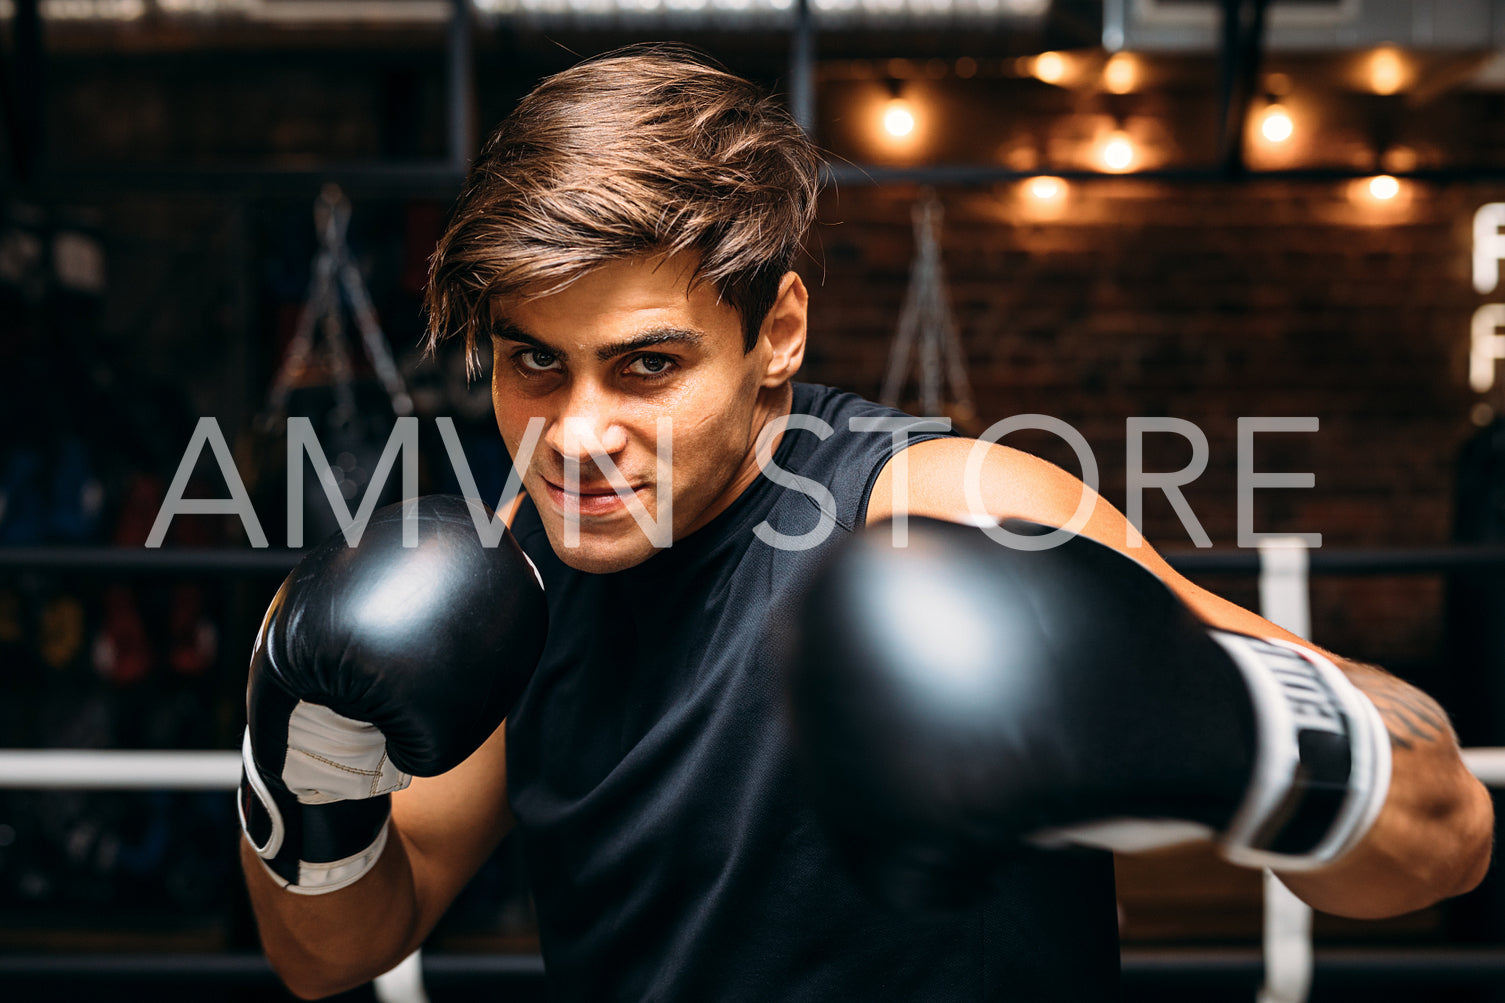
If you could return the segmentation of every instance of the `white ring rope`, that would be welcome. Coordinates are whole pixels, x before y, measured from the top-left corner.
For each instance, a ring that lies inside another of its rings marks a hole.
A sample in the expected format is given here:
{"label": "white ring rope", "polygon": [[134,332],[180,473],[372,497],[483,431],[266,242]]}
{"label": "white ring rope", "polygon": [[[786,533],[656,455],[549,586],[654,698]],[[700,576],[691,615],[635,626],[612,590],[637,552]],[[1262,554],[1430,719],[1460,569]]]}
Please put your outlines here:
{"label": "white ring rope", "polygon": [[241,770],[241,756],[238,752],[215,751],[177,751],[49,750],[0,750],[0,788],[123,790],[228,790],[238,787]]}
{"label": "white ring rope", "polygon": [[[232,790],[239,784],[241,753],[221,751],[129,751],[71,750],[0,750],[0,789],[149,790],[199,789],[204,790]],[[1464,764],[1489,788],[1505,788],[1505,746],[1462,749]]]}
{"label": "white ring rope", "polygon": [[1505,748],[1469,748],[1462,750],[1462,759],[1467,767],[1485,786],[1493,788],[1505,788]]}

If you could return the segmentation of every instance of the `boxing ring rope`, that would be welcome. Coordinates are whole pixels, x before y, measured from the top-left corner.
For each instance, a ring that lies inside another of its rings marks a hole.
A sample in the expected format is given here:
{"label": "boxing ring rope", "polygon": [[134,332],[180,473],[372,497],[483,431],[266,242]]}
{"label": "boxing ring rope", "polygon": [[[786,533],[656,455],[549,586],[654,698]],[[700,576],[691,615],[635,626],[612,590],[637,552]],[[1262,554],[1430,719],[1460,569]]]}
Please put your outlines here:
{"label": "boxing ring rope", "polygon": [[0,788],[65,790],[234,790],[238,785],[241,767],[241,753],[225,751],[129,751],[66,749],[0,750]]}
{"label": "boxing ring rope", "polygon": [[[0,789],[87,790],[105,791],[234,790],[239,782],[241,753],[225,751],[122,751],[87,749],[0,750]],[[1505,788],[1505,747],[1464,749],[1462,758],[1474,775],[1490,788]]]}
{"label": "boxing ring rope", "polygon": [[[1266,876],[1265,946],[1261,949],[1127,949],[1123,955],[1124,975],[1179,980],[1219,977],[1263,978],[1258,1003],[1304,1003],[1316,972],[1342,978],[1437,978],[1443,971],[1460,981],[1493,981],[1505,976],[1505,951],[1497,947],[1314,951],[1311,939],[1311,911],[1272,877]],[[1309,636],[1309,575],[1314,572],[1356,575],[1411,574],[1477,570],[1505,565],[1505,546],[1350,551],[1306,550],[1297,540],[1268,539],[1258,551],[1167,553],[1170,563],[1184,573],[1258,573],[1262,615],[1300,636]],[[123,751],[88,749],[0,749],[0,789],[85,790],[235,790],[241,774],[238,751]],[[109,548],[0,548],[0,570],[53,571],[85,570],[127,575],[188,574],[223,576],[282,575],[296,563],[300,553],[289,550],[144,551]],[[48,958],[0,958],[0,979],[18,975],[114,978],[179,977],[221,979],[274,978],[264,958],[252,953],[213,956],[181,955],[142,957],[110,954]],[[423,981],[510,976],[540,978],[543,962],[536,956],[442,955],[425,959],[418,951],[373,984],[381,1003],[426,1003]],[[1505,748],[1463,749],[1464,764],[1489,788],[1505,788]]]}

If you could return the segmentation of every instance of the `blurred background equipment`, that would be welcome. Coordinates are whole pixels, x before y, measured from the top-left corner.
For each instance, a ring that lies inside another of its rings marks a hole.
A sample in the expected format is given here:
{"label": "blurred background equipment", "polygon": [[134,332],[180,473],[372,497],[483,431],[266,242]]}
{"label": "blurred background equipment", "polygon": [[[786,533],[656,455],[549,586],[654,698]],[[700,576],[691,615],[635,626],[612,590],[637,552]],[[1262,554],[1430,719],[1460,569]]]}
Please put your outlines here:
{"label": "blurred background equipment", "polygon": [[[313,216],[320,246],[313,259],[307,297],[250,436],[258,468],[272,472],[259,492],[267,510],[283,511],[278,502],[293,490],[291,473],[280,463],[313,463],[315,479],[303,478],[302,523],[306,539],[321,540],[340,529],[351,513],[365,506],[370,489],[378,492],[372,508],[401,500],[401,479],[394,473],[373,485],[397,418],[412,415],[413,406],[368,291],[346,241],[352,206],[337,184],[325,184],[315,200]],[[289,455],[288,418],[307,417],[315,440]],[[355,321],[363,352],[357,355],[347,335],[347,315]],[[337,501],[346,511],[336,512]]]}
{"label": "blurred background equipment", "polygon": [[[938,236],[944,211],[934,191],[926,187],[914,207],[915,257],[879,400],[888,406],[901,408],[923,416],[950,415],[959,429],[975,422],[975,409],[965,369],[966,358],[948,301]],[[917,405],[906,406],[902,395],[917,355]],[[942,403],[949,393],[949,406]]]}

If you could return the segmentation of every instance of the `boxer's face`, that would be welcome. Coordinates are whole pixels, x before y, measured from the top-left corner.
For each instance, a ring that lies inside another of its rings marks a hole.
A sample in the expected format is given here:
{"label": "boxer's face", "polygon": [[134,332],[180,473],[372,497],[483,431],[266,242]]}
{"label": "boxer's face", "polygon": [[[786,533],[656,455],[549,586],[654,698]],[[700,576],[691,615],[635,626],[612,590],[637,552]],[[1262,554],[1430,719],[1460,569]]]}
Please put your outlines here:
{"label": "boxer's face", "polygon": [[[683,258],[628,259],[599,267],[559,293],[533,299],[499,302],[493,307],[493,400],[499,428],[555,551],[570,566],[589,572],[609,572],[637,565],[655,552],[655,543],[633,515],[634,500],[642,505],[638,516],[658,523],[672,497],[672,538],[678,540],[711,520],[759,475],[754,452],[758,431],[782,409],[784,386],[798,364],[804,331],[804,291],[796,276],[786,276],[781,296],[752,352],[744,352],[741,318],[706,282],[689,291],[690,261]],[[530,459],[524,442],[532,419],[541,433]],[[797,325],[798,347],[791,356],[789,343]],[[608,457],[620,476],[615,477],[600,457]],[[631,488],[626,498],[614,490],[614,484]]]}

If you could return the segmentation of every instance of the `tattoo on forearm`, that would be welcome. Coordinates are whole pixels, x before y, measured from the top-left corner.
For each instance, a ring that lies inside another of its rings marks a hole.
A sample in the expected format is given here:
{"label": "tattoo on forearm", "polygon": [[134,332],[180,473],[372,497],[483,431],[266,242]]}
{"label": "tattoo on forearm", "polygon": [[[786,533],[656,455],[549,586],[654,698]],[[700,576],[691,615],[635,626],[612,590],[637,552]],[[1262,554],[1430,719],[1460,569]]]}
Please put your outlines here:
{"label": "tattoo on forearm", "polygon": [[1351,680],[1368,696],[1378,709],[1390,735],[1393,746],[1410,750],[1416,742],[1433,743],[1445,738],[1457,741],[1446,713],[1440,705],[1424,692],[1375,666],[1351,661],[1343,665]]}

